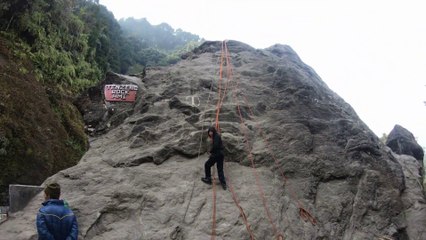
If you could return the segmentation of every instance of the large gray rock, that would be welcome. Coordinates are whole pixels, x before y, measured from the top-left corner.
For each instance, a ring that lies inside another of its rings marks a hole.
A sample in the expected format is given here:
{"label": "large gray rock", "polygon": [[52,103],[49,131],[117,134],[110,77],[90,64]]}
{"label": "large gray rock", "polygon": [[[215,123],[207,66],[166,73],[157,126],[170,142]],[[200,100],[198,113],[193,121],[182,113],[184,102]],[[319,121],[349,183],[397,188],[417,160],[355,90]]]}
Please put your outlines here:
{"label": "large gray rock", "polygon": [[108,72],[104,81],[103,81],[97,86],[91,87],[78,97],[74,103],[77,107],[83,116],[86,131],[92,136],[106,133],[112,128],[116,127],[124,122],[125,119],[132,115],[134,111],[146,111],[147,106],[146,102],[140,101],[142,95],[146,93],[145,89],[142,87],[138,87],[137,97],[137,101],[133,103],[125,102],[108,102],[104,100],[104,86],[108,84],[136,84],[136,82],[141,80],[135,77],[127,76],[126,77],[112,72]]}
{"label": "large gray rock", "polygon": [[399,125],[395,125],[392,131],[390,132],[386,142],[386,145],[390,147],[395,153],[413,156],[413,157],[423,163],[424,153],[423,148],[419,145],[411,132]]}
{"label": "large gray rock", "polygon": [[423,180],[422,174],[423,168],[421,163],[412,156],[405,155],[401,155],[393,154],[403,168],[404,173],[405,177],[406,188],[402,195],[403,202],[405,211],[404,212],[407,223],[407,233],[410,239],[426,239],[426,232],[425,228],[426,224],[426,204],[424,195]]}
{"label": "large gray rock", "polygon": [[[360,119],[351,107],[330,89],[309,66],[305,65],[290,47],[279,44],[264,50],[256,50],[242,43],[228,41],[231,62],[234,67],[232,80],[223,79],[222,85],[218,84],[221,42],[207,42],[173,66],[147,69],[144,80],[132,78],[145,92],[134,106],[136,110],[119,125],[92,139],[90,148],[78,165],[60,172],[48,179],[46,183],[56,181],[62,185],[64,196],[78,217],[81,239],[209,239],[213,231],[219,239],[250,239],[250,232],[257,239],[276,239],[281,235],[287,239],[417,239],[413,219],[424,219],[425,213],[407,216],[407,198],[421,204],[425,197],[419,193],[407,194],[406,177],[400,163]],[[215,110],[218,100],[217,90],[228,86],[219,118],[226,156],[225,173],[231,191],[224,191],[216,185],[216,191],[201,181],[208,143],[205,130],[215,122]],[[9,239],[35,239],[34,217],[43,198],[40,194],[24,210],[13,215],[10,220],[0,226],[0,236]],[[200,101],[200,106],[192,106],[192,96]],[[217,217],[213,228],[213,213]]]}

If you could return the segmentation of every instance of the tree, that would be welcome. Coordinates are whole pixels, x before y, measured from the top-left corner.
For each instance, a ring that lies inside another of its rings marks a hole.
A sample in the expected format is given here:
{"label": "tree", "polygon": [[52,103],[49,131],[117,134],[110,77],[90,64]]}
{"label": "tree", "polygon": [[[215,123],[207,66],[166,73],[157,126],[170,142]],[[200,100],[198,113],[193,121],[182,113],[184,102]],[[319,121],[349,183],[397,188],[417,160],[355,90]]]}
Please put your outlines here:
{"label": "tree", "polygon": [[149,66],[173,64],[180,60],[180,55],[186,52],[190,51],[201,44],[200,36],[185,32],[181,29],[174,30],[168,23],[162,23],[158,25],[151,25],[146,18],[139,19],[128,18],[126,19],[122,19],[118,22],[122,28],[126,40],[127,46],[131,46],[130,49],[123,49],[129,51],[121,58],[126,60],[124,66],[122,66],[121,71],[128,71],[130,68],[133,73],[136,70],[141,69],[141,66]]}
{"label": "tree", "polygon": [[129,37],[133,37],[140,40],[144,44],[141,48],[154,48],[168,53],[176,50],[187,44],[189,42],[201,42],[200,36],[186,32],[181,29],[174,30],[170,25],[166,23],[162,23],[158,25],[152,25],[148,22],[146,18],[139,19],[129,18],[126,19],[121,19],[119,23],[123,30],[125,36]]}

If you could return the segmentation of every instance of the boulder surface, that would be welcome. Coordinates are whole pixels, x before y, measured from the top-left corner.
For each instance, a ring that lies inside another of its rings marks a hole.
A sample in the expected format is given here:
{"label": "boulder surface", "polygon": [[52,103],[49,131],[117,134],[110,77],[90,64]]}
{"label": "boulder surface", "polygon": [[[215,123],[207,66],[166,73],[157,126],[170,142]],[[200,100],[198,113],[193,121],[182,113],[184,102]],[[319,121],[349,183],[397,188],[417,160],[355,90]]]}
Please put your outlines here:
{"label": "boulder surface", "polygon": [[[414,209],[403,202],[413,199],[411,206],[425,201],[422,189],[409,193],[405,172],[397,158],[359,118],[351,106],[330,89],[311,68],[305,64],[288,45],[275,45],[266,49],[256,49],[236,41],[228,41],[226,45],[229,51],[222,51],[223,42],[206,42],[173,66],[146,69],[146,75],[142,78],[110,74],[124,83],[131,82],[139,86],[137,101],[123,107],[115,106],[118,112],[97,122],[103,125],[101,134],[94,134],[88,151],[76,166],[61,171],[47,179],[45,183],[56,181],[62,186],[63,198],[67,200],[78,218],[81,239],[211,239],[212,235],[220,239],[376,239],[423,239],[418,226],[425,217],[424,211],[407,215],[405,211]],[[220,109],[218,120],[225,149],[225,173],[229,189],[222,190],[217,179],[212,186],[199,181],[203,175],[209,142],[206,132],[207,127],[215,125],[218,105]],[[0,236],[6,239],[36,239],[35,217],[43,196],[38,194],[25,209],[0,226]]]}

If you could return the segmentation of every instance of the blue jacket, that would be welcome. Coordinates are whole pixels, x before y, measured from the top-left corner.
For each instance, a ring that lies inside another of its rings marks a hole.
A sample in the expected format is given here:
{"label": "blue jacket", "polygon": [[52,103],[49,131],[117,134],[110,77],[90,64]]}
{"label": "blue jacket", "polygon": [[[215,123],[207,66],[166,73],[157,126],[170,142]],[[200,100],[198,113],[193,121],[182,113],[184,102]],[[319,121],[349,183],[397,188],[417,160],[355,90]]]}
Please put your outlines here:
{"label": "blue jacket", "polygon": [[78,240],[78,226],[76,217],[73,213],[68,207],[64,206],[64,201],[56,199],[50,199],[42,203],[43,207],[41,207],[37,215],[37,229],[39,237],[39,240]]}

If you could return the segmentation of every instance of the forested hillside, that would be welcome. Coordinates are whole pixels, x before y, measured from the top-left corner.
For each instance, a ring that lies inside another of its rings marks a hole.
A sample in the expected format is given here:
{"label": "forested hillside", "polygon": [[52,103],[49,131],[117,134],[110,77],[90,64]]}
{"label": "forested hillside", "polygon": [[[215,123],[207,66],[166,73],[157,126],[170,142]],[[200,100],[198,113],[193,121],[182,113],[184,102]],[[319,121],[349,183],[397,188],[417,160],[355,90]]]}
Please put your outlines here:
{"label": "forested hillside", "polygon": [[136,53],[135,63],[130,71],[134,71],[138,69],[139,65],[147,66],[154,65],[164,65],[176,63],[180,59],[180,55],[190,51],[200,45],[201,40],[199,36],[179,29],[175,30],[168,23],[162,23],[158,25],[151,25],[145,18],[141,19],[128,18],[126,19],[121,19],[119,23],[125,35],[128,39],[132,39],[132,42],[138,45],[136,48],[140,50]]}
{"label": "forested hillside", "polygon": [[[198,36],[179,30],[175,30],[165,23],[153,27],[146,19],[138,20],[131,19],[118,22],[106,7],[92,0],[11,0],[0,2],[0,80],[3,93],[0,99],[0,170],[0,195],[4,195],[9,183],[39,184],[46,177],[62,169],[75,164],[87,149],[88,145],[81,116],[72,103],[76,96],[89,87],[94,85],[104,78],[106,72],[111,71],[119,73],[136,73],[149,65],[164,65],[175,63],[179,58],[179,54],[190,46],[197,46],[201,41]],[[53,122],[41,127],[41,122],[46,122],[47,118]],[[32,171],[39,171],[36,178],[23,176],[33,176]],[[43,106],[42,115],[34,113],[41,111],[37,106]],[[61,134],[46,134],[46,131],[55,131]],[[0,203],[4,202],[5,198],[0,197]],[[19,98],[13,98],[19,92]],[[35,169],[32,163],[40,167]],[[42,139],[39,134],[44,134]]]}

